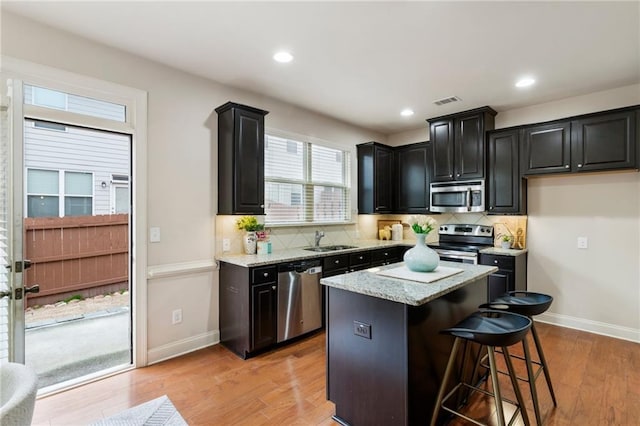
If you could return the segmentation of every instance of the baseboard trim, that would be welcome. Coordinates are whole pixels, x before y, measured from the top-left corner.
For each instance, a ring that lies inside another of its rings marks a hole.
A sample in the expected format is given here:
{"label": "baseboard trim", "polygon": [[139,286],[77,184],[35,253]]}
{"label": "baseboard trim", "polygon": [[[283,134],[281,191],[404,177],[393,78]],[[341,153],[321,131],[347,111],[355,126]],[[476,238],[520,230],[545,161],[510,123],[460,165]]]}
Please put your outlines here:
{"label": "baseboard trim", "polygon": [[547,312],[535,317],[536,321],[588,332],[640,343],[640,329],[626,327],[580,318],[559,314]]}
{"label": "baseboard trim", "polygon": [[214,331],[205,333],[171,343],[149,350],[147,354],[148,365],[156,363],[180,356],[203,348],[211,346],[220,342],[220,333],[218,329]]}

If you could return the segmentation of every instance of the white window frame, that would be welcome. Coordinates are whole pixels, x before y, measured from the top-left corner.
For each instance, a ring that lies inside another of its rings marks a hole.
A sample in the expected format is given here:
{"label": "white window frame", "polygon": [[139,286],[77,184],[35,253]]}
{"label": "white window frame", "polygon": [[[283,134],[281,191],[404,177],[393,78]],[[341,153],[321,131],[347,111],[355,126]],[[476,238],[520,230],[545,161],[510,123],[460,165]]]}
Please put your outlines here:
{"label": "white window frame", "polygon": [[[314,199],[314,188],[318,186],[339,188],[345,191],[345,219],[341,221],[314,221],[314,208],[303,210],[305,217],[299,222],[271,222],[265,210],[265,225],[270,227],[336,225],[353,224],[352,211],[352,189],[351,185],[352,157],[352,151],[345,147],[315,138],[267,128],[265,132],[265,150],[268,144],[266,139],[270,136],[297,142],[303,144],[303,179],[273,178],[265,175],[265,195],[267,183],[278,183],[298,185],[302,186],[301,202],[304,206],[304,200]],[[344,184],[340,185],[332,182],[314,182],[311,175],[312,165],[312,145],[341,151],[344,157],[342,175]]]}
{"label": "white window frame", "polygon": [[[131,136],[132,142],[131,204],[134,212],[131,223],[131,239],[133,270],[131,276],[131,285],[135,290],[132,297],[134,353],[133,358],[134,363],[133,368],[145,366],[149,363],[147,328],[147,295],[148,291],[147,274],[147,112],[147,101],[148,95],[146,91],[43,65],[0,54],[0,60],[3,66],[2,72],[8,79],[15,79],[29,85],[49,88],[125,105],[125,121],[122,122],[77,114],[70,112],[23,104],[21,117],[15,117],[13,128],[16,133],[13,137],[22,137],[23,118],[30,118],[123,133]],[[22,191],[22,182],[14,181],[14,185],[21,185],[16,190]],[[22,104],[22,94],[20,100]]]}

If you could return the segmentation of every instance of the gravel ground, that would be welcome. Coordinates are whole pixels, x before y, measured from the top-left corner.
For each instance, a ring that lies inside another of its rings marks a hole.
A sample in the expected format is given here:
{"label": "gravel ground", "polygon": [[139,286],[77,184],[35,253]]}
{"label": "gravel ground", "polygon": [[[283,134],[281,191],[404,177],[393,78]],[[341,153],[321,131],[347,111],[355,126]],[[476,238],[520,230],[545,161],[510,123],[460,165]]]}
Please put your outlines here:
{"label": "gravel ground", "polygon": [[27,308],[25,312],[25,322],[28,324],[49,320],[53,320],[82,315],[95,312],[104,311],[114,308],[120,307],[129,306],[130,302],[129,292],[115,293],[111,295],[101,295],[81,300],[73,300],[68,303],[60,302],[53,305],[47,305],[36,308]]}

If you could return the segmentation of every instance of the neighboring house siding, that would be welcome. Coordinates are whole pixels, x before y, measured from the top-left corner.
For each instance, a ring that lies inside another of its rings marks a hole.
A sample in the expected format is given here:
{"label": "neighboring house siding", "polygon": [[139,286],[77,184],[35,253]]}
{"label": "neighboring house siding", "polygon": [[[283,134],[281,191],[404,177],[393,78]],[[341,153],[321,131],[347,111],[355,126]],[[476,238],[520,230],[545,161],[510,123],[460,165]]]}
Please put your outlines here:
{"label": "neighboring house siding", "polygon": [[[94,180],[93,184],[94,192],[94,215],[110,214],[111,179],[113,174],[129,176],[129,155],[130,141],[129,136],[106,132],[67,126],[65,131],[61,131],[36,128],[33,120],[25,120],[24,132],[25,148],[25,167],[38,169],[59,170],[94,173]],[[106,188],[102,188],[101,182],[106,182]]]}

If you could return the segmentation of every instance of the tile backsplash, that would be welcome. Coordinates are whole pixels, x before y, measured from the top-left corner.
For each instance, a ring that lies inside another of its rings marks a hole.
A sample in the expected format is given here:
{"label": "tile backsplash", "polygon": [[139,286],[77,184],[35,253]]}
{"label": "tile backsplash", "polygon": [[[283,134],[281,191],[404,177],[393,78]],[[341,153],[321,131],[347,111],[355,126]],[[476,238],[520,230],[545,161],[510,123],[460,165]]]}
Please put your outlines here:
{"label": "tile backsplash", "polygon": [[[314,245],[315,230],[323,231],[325,235],[321,241],[321,245],[334,245],[338,244],[351,245],[357,244],[358,240],[367,240],[376,239],[378,233],[377,220],[399,220],[406,224],[411,215],[357,215],[355,224],[307,226],[290,226],[269,228],[272,247],[273,251]],[[520,240],[524,249],[526,245],[526,236],[527,216],[493,216],[477,213],[466,213],[464,214],[447,214],[431,215],[439,225],[449,223],[481,224],[494,227],[496,238],[496,246],[500,245],[498,237],[504,234],[516,235],[521,229]],[[223,239],[228,239],[230,243],[230,250],[225,253],[234,254],[242,252],[242,237],[245,233],[235,227],[238,216],[227,216],[217,215],[215,227],[216,231],[215,253],[223,253]],[[402,236],[407,240],[414,240],[412,233],[406,225]],[[433,242],[438,240],[438,232],[433,232],[427,237],[427,242]]]}

